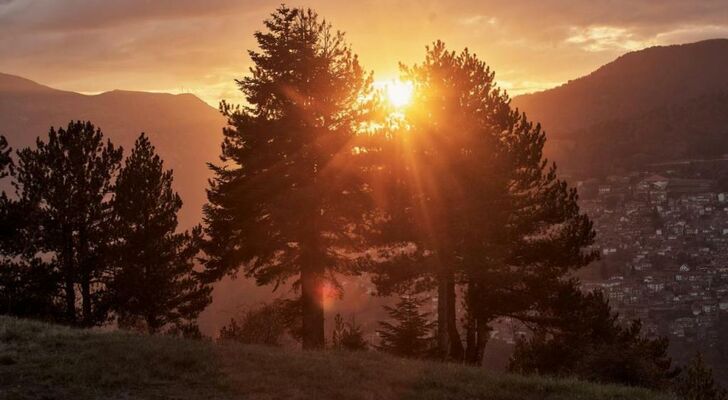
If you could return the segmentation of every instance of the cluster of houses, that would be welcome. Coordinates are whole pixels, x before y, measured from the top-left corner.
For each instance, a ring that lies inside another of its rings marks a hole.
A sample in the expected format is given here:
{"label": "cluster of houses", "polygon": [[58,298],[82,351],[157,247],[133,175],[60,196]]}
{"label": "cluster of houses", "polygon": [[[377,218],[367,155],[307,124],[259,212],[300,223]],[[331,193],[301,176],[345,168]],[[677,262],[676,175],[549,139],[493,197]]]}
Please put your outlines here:
{"label": "cluster of houses", "polygon": [[693,179],[644,173],[635,173],[625,176],[612,176],[605,180],[580,182],[581,206],[594,222],[601,259],[590,266],[588,276],[583,278],[584,289],[601,289],[624,318],[639,318],[648,332],[667,337],[672,341],[699,344],[701,348],[720,348],[720,337],[728,338],[728,193],[723,193],[714,181],[703,179]]}

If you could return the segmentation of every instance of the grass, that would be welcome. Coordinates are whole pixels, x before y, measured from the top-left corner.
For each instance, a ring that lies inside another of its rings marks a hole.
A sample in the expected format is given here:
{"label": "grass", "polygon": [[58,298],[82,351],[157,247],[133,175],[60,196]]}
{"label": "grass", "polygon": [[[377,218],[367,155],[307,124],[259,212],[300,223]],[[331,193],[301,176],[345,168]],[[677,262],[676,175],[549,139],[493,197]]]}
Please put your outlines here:
{"label": "grass", "polygon": [[325,351],[317,352],[285,351],[281,349],[233,344],[220,344],[167,337],[152,337],[121,332],[105,332],[75,329],[0,316],[0,399],[290,399],[486,399],[490,400],[533,399],[628,399],[633,400],[672,399],[667,395],[643,390],[610,385],[599,385],[573,380],[562,380],[489,373],[481,369],[450,364],[400,359],[374,352],[356,353]]}

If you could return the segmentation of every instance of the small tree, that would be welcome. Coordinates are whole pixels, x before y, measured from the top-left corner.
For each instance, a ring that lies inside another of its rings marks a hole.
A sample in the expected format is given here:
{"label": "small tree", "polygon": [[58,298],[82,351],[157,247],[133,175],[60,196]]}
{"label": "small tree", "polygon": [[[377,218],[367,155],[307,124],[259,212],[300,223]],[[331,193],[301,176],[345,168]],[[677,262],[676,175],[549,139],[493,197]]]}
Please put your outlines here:
{"label": "small tree", "polygon": [[419,310],[423,302],[413,297],[401,297],[396,306],[383,306],[395,323],[380,321],[381,329],[377,331],[382,340],[378,347],[380,350],[404,357],[419,358],[427,356],[432,350],[434,344],[432,334],[434,323],[429,320],[430,313],[421,313]]}
{"label": "small tree", "polygon": [[256,308],[249,309],[242,313],[240,317],[231,319],[229,324],[222,327],[219,333],[219,340],[224,341],[235,341],[248,344],[260,344],[274,346],[279,346],[286,333],[291,327],[291,313],[290,302],[285,300],[277,300],[271,303],[264,304]]}
{"label": "small tree", "polygon": [[117,314],[121,325],[138,326],[137,321],[143,322],[144,331],[155,333],[166,326],[190,324],[210,302],[211,287],[202,283],[194,269],[194,261],[197,254],[201,231],[198,226],[191,232],[177,233],[177,214],[183,203],[172,187],[173,176],[172,171],[163,169],[163,162],[146,136],[141,134],[117,179],[113,203],[114,255],[114,276],[111,285],[114,295],[113,307]]}
{"label": "small tree", "polygon": [[368,345],[364,337],[361,326],[356,323],[354,316],[352,316],[351,322],[348,323],[344,322],[342,316],[337,313],[334,320],[334,327],[332,335],[332,346],[337,349],[343,349],[353,351],[366,350]]}
{"label": "small tree", "polygon": [[665,338],[648,338],[643,335],[640,321],[620,322],[618,314],[614,313],[601,292],[581,293],[572,281],[564,286],[549,299],[543,299],[547,309],[532,316],[531,322],[534,332],[532,337],[519,341],[510,362],[509,369],[517,373],[562,376],[575,376],[586,380],[663,389],[678,372],[671,367],[671,360],[667,354],[668,342]]}
{"label": "small tree", "polygon": [[712,371],[704,362],[701,354],[699,352],[675,380],[674,391],[682,400],[723,400],[728,399],[728,393],[715,381]]}

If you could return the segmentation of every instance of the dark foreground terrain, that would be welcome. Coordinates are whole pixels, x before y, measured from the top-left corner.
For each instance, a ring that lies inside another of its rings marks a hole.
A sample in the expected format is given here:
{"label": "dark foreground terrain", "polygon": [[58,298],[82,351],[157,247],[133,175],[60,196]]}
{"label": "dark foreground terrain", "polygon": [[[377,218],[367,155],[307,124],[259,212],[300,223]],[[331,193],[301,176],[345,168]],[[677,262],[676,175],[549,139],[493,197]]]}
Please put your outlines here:
{"label": "dark foreground terrain", "polygon": [[31,321],[0,317],[0,399],[340,399],[661,399],[668,399],[672,397],[638,389],[590,384],[573,380],[556,380],[492,374],[476,368],[393,358],[376,352],[361,353],[285,351],[281,349],[233,344],[220,345],[207,342],[165,337],[151,337],[127,333],[78,330]]}

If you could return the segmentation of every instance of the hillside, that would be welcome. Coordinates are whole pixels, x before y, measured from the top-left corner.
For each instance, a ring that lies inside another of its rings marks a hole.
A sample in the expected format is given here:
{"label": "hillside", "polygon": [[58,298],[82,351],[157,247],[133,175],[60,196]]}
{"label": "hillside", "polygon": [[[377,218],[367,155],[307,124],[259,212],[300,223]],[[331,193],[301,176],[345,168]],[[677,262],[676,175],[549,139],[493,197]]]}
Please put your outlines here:
{"label": "hillside", "polygon": [[454,365],[398,359],[377,353],[303,352],[234,344],[219,344],[166,337],[150,337],[118,332],[85,331],[0,316],[0,400],[21,399],[197,399],[204,398],[227,399],[476,399],[504,400],[511,399],[625,399],[636,400],[668,399],[672,397],[642,390],[615,386],[604,386],[575,381],[489,374],[481,369]]}
{"label": "hillside", "polygon": [[621,173],[643,168],[649,164],[692,159],[707,159],[721,157],[728,154],[728,91],[701,96],[682,103],[657,108],[632,117],[617,119],[599,123],[574,131],[571,139],[561,140],[555,139],[548,148],[551,156],[567,171],[581,171],[583,176],[603,176],[608,174]]}
{"label": "hillside", "polygon": [[[600,163],[606,162],[616,169],[634,167],[642,162],[634,160],[670,161],[676,158],[708,156],[712,153],[728,153],[728,139],[724,134],[725,116],[728,112],[728,74],[724,71],[728,61],[728,39],[714,39],[695,43],[651,48],[628,53],[605,65],[590,74],[553,89],[514,98],[513,104],[526,112],[531,120],[541,122],[548,134],[547,153],[570,172],[577,171],[587,174],[605,170]],[[675,139],[677,145],[668,153],[655,144],[672,144]],[[596,146],[605,143],[613,147],[603,150]],[[709,110],[702,110],[696,103],[707,106]],[[636,142],[641,145],[634,147],[626,144]],[[593,159],[594,154],[599,154],[598,160]]]}
{"label": "hillside", "polygon": [[210,174],[205,163],[217,160],[222,135],[221,131],[225,121],[218,111],[191,94],[174,95],[170,94],[124,91],[117,90],[96,95],[87,95],[54,89],[20,77],[0,73],[0,133],[6,136],[12,147],[16,149],[32,145],[38,136],[45,137],[50,127],[66,126],[70,120],[92,120],[115,144],[123,146],[128,152],[136,138],[142,131],[147,133],[168,167],[175,170],[175,188],[179,191],[184,203],[180,219],[183,227],[189,227],[200,222],[201,208],[205,200],[206,181]]}

